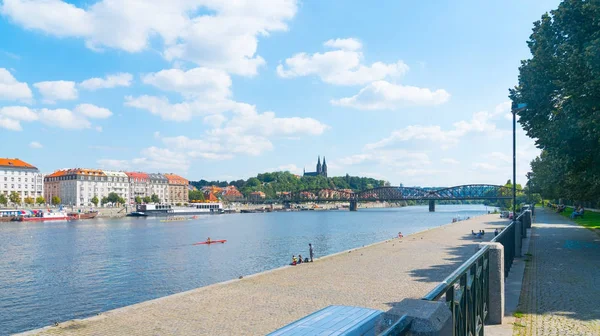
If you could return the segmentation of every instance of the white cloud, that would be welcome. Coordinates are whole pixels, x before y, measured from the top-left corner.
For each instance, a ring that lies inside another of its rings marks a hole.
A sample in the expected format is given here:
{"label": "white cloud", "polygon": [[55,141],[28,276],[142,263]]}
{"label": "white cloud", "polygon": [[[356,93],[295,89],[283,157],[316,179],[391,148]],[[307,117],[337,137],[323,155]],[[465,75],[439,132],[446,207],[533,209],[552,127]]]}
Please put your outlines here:
{"label": "white cloud", "polygon": [[212,127],[217,128],[221,126],[227,119],[227,118],[220,114],[216,114],[214,115],[210,115],[203,118],[203,122],[208,125]]}
{"label": "white cloud", "polygon": [[461,163],[458,160],[450,158],[442,158],[440,161],[443,163],[454,165]]}
{"label": "white cloud", "polygon": [[125,96],[125,105],[148,111],[153,114],[160,116],[163,120],[182,121],[188,121],[194,116],[198,116],[222,113],[228,111],[241,108],[239,103],[229,100],[212,101],[199,99],[198,100],[186,101],[179,103],[171,104],[168,98],[164,97],[151,96],[147,95],[143,95],[138,97]]}
{"label": "white cloud", "polygon": [[67,109],[48,109],[44,108],[39,110],[40,120],[47,125],[53,127],[57,127],[67,129],[83,129],[91,127],[91,123],[86,119],[82,116],[78,115]]}
{"label": "white cloud", "polygon": [[401,76],[407,72],[409,68],[404,62],[398,61],[395,63],[387,64],[380,62],[376,62],[369,66],[362,65],[363,55],[360,49],[362,46],[356,39],[338,39],[325,42],[325,46],[340,48],[340,50],[335,50],[322,53],[317,53],[310,55],[306,53],[299,53],[285,60],[283,64],[278,65],[277,72],[280,77],[289,78],[313,75],[319,76],[323,82],[339,85],[351,85],[364,84],[389,77]]}
{"label": "white cloud", "polygon": [[190,162],[186,155],[182,153],[176,152],[163,148],[159,148],[152,146],[153,147],[146,148],[141,151],[141,157],[131,160],[131,164],[136,167],[143,167],[147,170],[156,170],[166,172],[184,172],[188,170],[190,166]]}
{"label": "white cloud", "polygon": [[21,106],[9,106],[5,107],[0,107],[0,116],[4,116],[11,119],[29,122],[38,120],[39,118],[36,112],[31,109],[27,107]]}
{"label": "white cloud", "polygon": [[495,165],[489,163],[481,162],[475,162],[477,163],[473,163],[473,168],[478,169],[494,171],[501,170],[501,168]]}
{"label": "white cloud", "polygon": [[274,169],[269,169],[266,171],[288,171],[291,173],[295,174],[299,174],[303,171],[299,167],[294,164],[288,164],[284,165],[281,165]]}
{"label": "white cloud", "polygon": [[27,83],[22,83],[17,81],[15,77],[5,68],[0,68],[0,100],[18,100],[27,101],[32,98],[32,93]]}
{"label": "white cloud", "polygon": [[30,141],[29,147],[35,149],[39,149],[43,148],[43,145],[40,143],[36,141],[32,141],[31,143]]}
{"label": "white cloud", "polygon": [[44,97],[44,102],[50,104],[54,103],[58,100],[72,100],[77,99],[78,95],[77,90],[75,86],[75,82],[71,81],[65,81],[62,80],[58,81],[49,81],[39,82],[32,85],[37,88]]}
{"label": "white cloud", "polygon": [[359,91],[356,95],[331,101],[332,105],[350,107],[365,110],[397,109],[402,107],[411,106],[431,106],[443,104],[449,100],[450,95],[447,91],[440,89],[433,91],[427,88],[423,88],[399,85],[380,80],[371,83]]}
{"label": "white cloud", "polygon": [[358,40],[354,38],[338,39],[340,38],[336,39],[331,39],[325,42],[323,46],[329,47],[335,49],[347,50],[354,51],[362,49],[362,43]]}
{"label": "white cloud", "polygon": [[102,132],[103,130],[104,129],[100,126],[96,126],[95,129],[97,132]]}
{"label": "white cloud", "polygon": [[512,161],[512,156],[504,153],[498,152],[492,152],[488,154],[485,157],[492,160],[496,162],[505,163],[511,163]]}
{"label": "white cloud", "polygon": [[230,88],[232,83],[229,76],[226,72],[219,70],[199,67],[187,71],[183,71],[179,69],[170,69],[148,74],[142,77],[142,81],[146,84],[152,85],[162,90],[178,92],[188,98],[199,97],[215,101],[227,99],[231,94]]}
{"label": "white cloud", "polygon": [[157,0],[141,1],[120,1],[102,0],[83,8],[58,0],[37,1],[21,0],[4,0],[0,11],[18,25],[61,37],[78,37],[84,39],[87,47],[93,50],[99,50],[104,47],[119,49],[131,52],[137,52],[150,48],[150,38],[157,37],[161,40],[157,44],[164,48],[163,55],[167,60],[188,60],[204,66],[222,69],[242,75],[255,75],[258,67],[264,63],[264,59],[256,54],[259,36],[268,36],[271,32],[284,31],[288,28],[286,22],[295,16],[297,9],[296,0],[257,1],[253,0],[225,1],[202,0],[198,1],[161,1]]}
{"label": "white cloud", "polygon": [[105,78],[92,78],[85,80],[78,85],[84,89],[92,91],[100,89],[112,88],[120,86],[125,87],[130,87],[133,77],[130,73],[118,73],[116,74],[107,75]]}
{"label": "white cloud", "polygon": [[502,114],[510,113],[511,103],[511,101],[508,101],[501,103],[496,106],[493,113],[493,116],[504,115]]}
{"label": "white cloud", "polygon": [[373,165],[377,164],[389,167],[421,167],[429,165],[431,162],[428,155],[423,152],[413,152],[402,149],[396,149],[394,150],[370,150],[361,154],[345,157],[335,161],[335,164],[345,165],[343,166],[364,164]]}
{"label": "white cloud", "polygon": [[430,126],[412,125],[399,130],[393,131],[391,135],[377,142],[365,145],[365,150],[370,150],[392,146],[402,142],[413,140],[425,140],[440,143],[445,147],[456,145],[458,142],[458,137],[462,135],[455,131],[443,131],[440,126]]}
{"label": "white cloud", "polygon": [[90,118],[102,119],[106,119],[112,115],[111,111],[105,108],[99,107],[92,104],[80,104],[75,107],[74,112],[75,112]]}
{"label": "white cloud", "polygon": [[3,128],[14,131],[20,131],[23,129],[22,128],[19,121],[17,120],[12,119],[3,117],[0,116],[0,127]]}

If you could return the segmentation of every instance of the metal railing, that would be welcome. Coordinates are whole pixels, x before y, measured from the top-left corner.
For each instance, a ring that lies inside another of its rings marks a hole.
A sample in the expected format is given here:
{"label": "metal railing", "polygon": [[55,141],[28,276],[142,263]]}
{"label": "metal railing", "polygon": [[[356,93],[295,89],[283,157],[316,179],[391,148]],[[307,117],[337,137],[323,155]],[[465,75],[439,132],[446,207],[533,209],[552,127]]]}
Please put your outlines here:
{"label": "metal railing", "polygon": [[422,299],[432,301],[438,301],[444,297],[452,315],[453,335],[483,335],[483,327],[487,317],[489,302],[489,246],[485,246],[464,263]]}
{"label": "metal railing", "polygon": [[502,230],[497,236],[492,239],[491,242],[497,242],[502,244],[504,249],[504,276],[507,277],[511,267],[514,260],[516,247],[515,244],[515,236],[516,224],[514,220],[509,225]]}

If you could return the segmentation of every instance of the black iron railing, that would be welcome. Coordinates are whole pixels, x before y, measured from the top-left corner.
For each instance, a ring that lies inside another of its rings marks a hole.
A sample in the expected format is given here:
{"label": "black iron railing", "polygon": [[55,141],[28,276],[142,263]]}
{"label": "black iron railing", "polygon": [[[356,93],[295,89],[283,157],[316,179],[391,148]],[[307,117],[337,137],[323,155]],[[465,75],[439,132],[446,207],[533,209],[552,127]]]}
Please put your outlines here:
{"label": "black iron railing", "polygon": [[514,221],[513,221],[498,234],[498,236],[494,237],[491,242],[497,242],[503,244],[504,254],[504,276],[507,277],[513,262],[515,255],[516,246],[515,245],[515,235],[516,225]]}
{"label": "black iron railing", "polygon": [[489,247],[485,246],[457,269],[427,295],[422,299],[430,301],[437,301],[445,297],[445,300],[452,314],[453,326],[453,335],[483,335],[483,328],[487,317],[489,304]]}

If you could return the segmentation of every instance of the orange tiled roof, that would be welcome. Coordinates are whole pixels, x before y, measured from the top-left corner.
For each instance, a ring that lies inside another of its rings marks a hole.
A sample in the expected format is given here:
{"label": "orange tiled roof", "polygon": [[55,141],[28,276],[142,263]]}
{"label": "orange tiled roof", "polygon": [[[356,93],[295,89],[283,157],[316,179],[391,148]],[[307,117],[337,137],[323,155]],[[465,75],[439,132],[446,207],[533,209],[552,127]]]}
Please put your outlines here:
{"label": "orange tiled roof", "polygon": [[17,158],[0,158],[0,166],[9,167],[22,168],[26,168],[37,169],[36,167]]}
{"label": "orange tiled roof", "polygon": [[189,181],[186,179],[178,175],[174,174],[164,174],[164,175],[168,180],[170,184],[185,184],[185,185],[189,184]]}
{"label": "orange tiled roof", "polygon": [[56,177],[63,176],[67,174],[67,170],[58,170],[50,174],[45,177]]}

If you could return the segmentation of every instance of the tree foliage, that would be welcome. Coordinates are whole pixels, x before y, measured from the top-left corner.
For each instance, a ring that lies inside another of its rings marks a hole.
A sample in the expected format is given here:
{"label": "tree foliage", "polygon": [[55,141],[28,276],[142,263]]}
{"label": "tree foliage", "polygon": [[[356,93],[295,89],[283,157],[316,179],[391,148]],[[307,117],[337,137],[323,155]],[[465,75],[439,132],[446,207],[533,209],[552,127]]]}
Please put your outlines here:
{"label": "tree foliage", "polygon": [[33,205],[35,201],[32,197],[27,197],[24,199],[24,203],[28,205]]}
{"label": "tree foliage", "polygon": [[42,196],[38,196],[35,201],[36,204],[40,205],[45,204],[46,201],[44,197]]}
{"label": "tree foliage", "polygon": [[106,197],[107,202],[117,204],[125,204],[126,202],[123,198],[118,195],[117,193],[112,192],[108,194],[107,199]]}
{"label": "tree foliage", "polygon": [[159,197],[155,194],[154,193],[151,197],[151,202],[156,203],[160,203],[160,201]]}
{"label": "tree foliage", "polygon": [[527,103],[527,109],[518,112],[519,121],[529,136],[536,139],[537,146],[543,150],[542,154],[532,162],[531,188],[537,190],[545,197],[554,198],[565,197],[578,200],[589,200],[598,201],[600,196],[600,25],[600,1],[564,0],[557,9],[543,15],[535,24],[528,43],[533,58],[523,61],[519,70],[519,85],[510,91],[510,98],[515,103]]}
{"label": "tree foliage", "polygon": [[0,193],[0,204],[4,205],[5,207],[8,203],[8,200],[6,196],[4,194]]}
{"label": "tree foliage", "polygon": [[14,204],[20,205],[21,203],[21,197],[18,192],[12,191],[9,195],[10,202]]}
{"label": "tree foliage", "polygon": [[143,201],[141,197],[139,196],[135,196],[134,200],[136,204],[141,204]]}
{"label": "tree foliage", "polygon": [[371,188],[380,187],[390,183],[381,180],[377,180],[372,178],[351,176],[348,175],[339,177],[307,176],[299,177],[287,171],[285,172],[271,172],[259,174],[255,177],[252,177],[245,181],[243,180],[232,181],[228,183],[221,181],[214,181],[219,183],[210,184],[210,182],[203,180],[196,182],[189,182],[198,188],[210,185],[216,185],[222,187],[230,185],[234,186],[246,196],[253,191],[261,191],[265,193],[267,198],[275,198],[277,192],[291,192],[314,189],[330,188],[333,189],[350,189],[354,191],[359,191]]}
{"label": "tree foliage", "polygon": [[142,201],[147,204],[152,202],[152,197],[148,196],[146,196],[142,198]]}
{"label": "tree foliage", "polygon": [[96,206],[98,206],[99,200],[97,196],[95,194],[94,196],[91,200],[91,203],[95,205]]}
{"label": "tree foliage", "polygon": [[51,202],[53,205],[57,205],[61,204],[61,200],[60,197],[56,196],[54,196],[51,198]]}
{"label": "tree foliage", "polygon": [[192,201],[203,201],[205,200],[204,193],[201,191],[198,190],[194,191],[189,191],[189,200]]}

